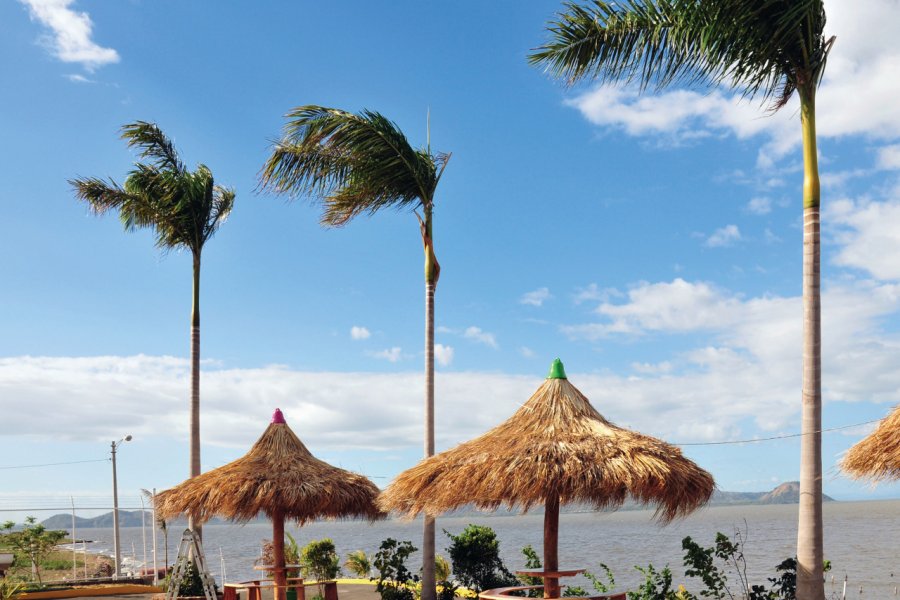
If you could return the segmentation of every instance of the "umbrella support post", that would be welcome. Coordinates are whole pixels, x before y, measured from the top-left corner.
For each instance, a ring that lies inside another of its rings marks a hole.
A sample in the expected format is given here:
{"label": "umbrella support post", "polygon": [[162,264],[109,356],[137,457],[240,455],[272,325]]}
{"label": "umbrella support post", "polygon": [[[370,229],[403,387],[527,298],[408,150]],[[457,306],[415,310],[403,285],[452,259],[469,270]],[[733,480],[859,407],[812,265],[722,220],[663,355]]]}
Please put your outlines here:
{"label": "umbrella support post", "polygon": [[274,568],[275,590],[274,600],[286,600],[287,584],[285,568],[284,545],[284,513],[279,511],[272,515],[273,533],[273,562]]}
{"label": "umbrella support post", "polygon": [[[558,571],[558,540],[559,518],[559,496],[554,494],[546,499],[545,503],[544,526],[544,559],[543,570],[548,571]],[[560,593],[559,579],[554,577],[544,577],[544,598],[560,598]]]}

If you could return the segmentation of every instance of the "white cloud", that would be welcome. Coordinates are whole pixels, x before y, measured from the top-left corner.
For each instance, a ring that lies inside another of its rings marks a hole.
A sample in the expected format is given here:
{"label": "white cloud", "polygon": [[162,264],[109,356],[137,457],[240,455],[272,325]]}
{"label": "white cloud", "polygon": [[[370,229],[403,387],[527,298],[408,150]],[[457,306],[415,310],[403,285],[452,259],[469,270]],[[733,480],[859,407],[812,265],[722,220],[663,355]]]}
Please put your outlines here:
{"label": "white cloud", "polygon": [[117,63],[120,59],[116,50],[98,45],[91,39],[93,25],[89,15],[85,12],[77,12],[69,7],[75,0],[19,0],[29,8],[30,17],[49,28],[51,33],[43,41],[57,58],[64,62],[79,63],[89,70],[111,63]]}
{"label": "white cloud", "polygon": [[528,292],[522,295],[519,301],[520,303],[537,307],[541,307],[543,303],[552,297],[548,288],[547,287],[544,287]]}
{"label": "white cloud", "polygon": [[[733,314],[726,293],[718,294],[726,316],[718,318],[717,340],[657,364],[632,364],[633,375],[567,373],[570,379],[605,416],[618,424],[676,441],[722,440],[746,436],[747,421],[766,431],[796,426],[800,369],[799,298],[756,298],[739,302]],[[247,448],[263,430],[274,407],[280,407],[296,432],[311,448],[393,450],[421,445],[422,372],[381,373],[307,372],[275,366],[250,369],[226,369],[213,366],[203,370],[202,431],[204,444]],[[5,433],[7,439],[106,441],[125,424],[136,439],[188,439],[189,360],[141,355],[125,357],[10,357],[0,359],[0,397],[17,399],[4,405],[4,420],[17,425]],[[829,374],[824,391],[827,402],[868,400],[896,404],[900,387],[900,340],[876,335],[873,325],[882,314],[896,309],[897,293],[890,286],[842,288],[825,295],[825,365]],[[439,449],[478,435],[509,417],[541,384],[543,372],[532,377],[480,372],[436,373]]]}
{"label": "white cloud", "polygon": [[894,170],[900,169],[900,144],[896,144],[883,147],[879,149],[878,160],[878,168]]}
{"label": "white cloud", "polygon": [[526,346],[521,346],[519,349],[519,354],[525,358],[535,358],[535,352],[530,348]]}
{"label": "white cloud", "polygon": [[402,349],[399,347],[393,347],[391,348],[373,352],[369,354],[375,358],[383,359],[393,363],[400,361],[402,357]]}
{"label": "white cloud", "polygon": [[437,342],[434,347],[435,361],[441,366],[448,366],[451,364],[454,357],[454,351],[453,347],[444,345]]}
{"label": "white cloud", "polygon": [[708,247],[724,247],[732,245],[735,242],[741,240],[741,235],[739,229],[736,225],[730,224],[726,226],[718,229],[706,239],[705,244]]}
{"label": "white cloud", "polygon": [[772,202],[770,198],[764,197],[755,197],[750,200],[746,206],[746,210],[750,213],[757,215],[764,215],[771,212]]}
{"label": "white cloud", "polygon": [[96,81],[87,78],[82,75],[78,74],[70,74],[65,77],[70,81],[77,83],[96,83]]}
{"label": "white cloud", "polygon": [[592,283],[584,288],[577,288],[573,298],[574,304],[580,304],[589,301],[608,301],[613,297],[622,296],[621,292],[613,288],[608,288],[600,289],[596,283]]}
{"label": "white cloud", "polygon": [[[836,35],[837,39],[831,51],[823,82],[817,94],[817,133],[822,138],[862,135],[888,140],[900,137],[900,113],[894,108],[900,93],[900,48],[896,42],[896,29],[900,19],[900,3],[890,0],[869,0],[861,3],[850,0],[837,0],[827,5],[828,18],[826,36]],[[758,165],[766,168],[800,145],[798,98],[770,117],[757,101],[742,101],[739,95],[720,88],[707,93],[684,90],[673,90],[657,94],[638,95],[634,89],[602,85],[567,101],[595,125],[618,128],[633,136],[665,136],[675,142],[713,135],[731,134],[740,139],[763,135],[765,143],[759,151]]]}
{"label": "white cloud", "polygon": [[900,193],[894,199],[883,202],[843,199],[828,203],[824,220],[837,228],[837,239],[841,247],[834,261],[839,265],[859,268],[882,280],[896,280],[900,278]]}
{"label": "white cloud", "polygon": [[464,331],[463,336],[464,338],[469,339],[496,349],[498,346],[495,335],[484,331],[478,327],[474,326],[470,326]]}
{"label": "white cloud", "polygon": [[358,326],[352,326],[350,332],[351,338],[354,340],[363,340],[367,339],[371,337],[371,333],[366,327]]}
{"label": "white cloud", "polygon": [[606,319],[605,323],[589,324],[586,329],[563,328],[570,336],[597,339],[613,333],[642,334],[648,331],[663,331],[682,332],[700,330],[712,330],[734,321],[736,313],[741,310],[738,298],[730,297],[710,284],[702,282],[692,283],[678,277],[671,282],[650,283],[642,282],[628,292],[626,303],[616,305],[606,301],[597,307],[596,313]]}

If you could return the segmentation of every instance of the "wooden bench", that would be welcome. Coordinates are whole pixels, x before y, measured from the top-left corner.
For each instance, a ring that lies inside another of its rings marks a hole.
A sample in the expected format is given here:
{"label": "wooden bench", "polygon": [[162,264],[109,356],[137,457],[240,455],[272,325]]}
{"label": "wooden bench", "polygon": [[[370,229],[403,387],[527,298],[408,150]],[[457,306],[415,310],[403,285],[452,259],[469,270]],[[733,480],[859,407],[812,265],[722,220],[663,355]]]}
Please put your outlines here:
{"label": "wooden bench", "polygon": [[[516,586],[497,588],[483,591],[479,594],[479,598],[483,600],[508,600],[511,598],[520,598],[513,593],[517,592],[521,592],[533,590],[544,590],[542,585],[535,586]],[[626,600],[627,597],[625,592],[612,594],[595,596],[575,597],[566,597],[566,600]]]}

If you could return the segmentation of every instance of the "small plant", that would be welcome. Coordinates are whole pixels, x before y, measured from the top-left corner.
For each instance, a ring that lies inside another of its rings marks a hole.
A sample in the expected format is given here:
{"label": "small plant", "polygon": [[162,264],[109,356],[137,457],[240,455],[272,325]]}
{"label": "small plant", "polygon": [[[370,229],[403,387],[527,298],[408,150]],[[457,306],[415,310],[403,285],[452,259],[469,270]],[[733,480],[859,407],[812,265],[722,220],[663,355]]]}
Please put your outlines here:
{"label": "small plant", "polygon": [[324,596],[323,582],[334,579],[340,574],[340,560],[337,554],[333,540],[329,538],[318,540],[313,540],[303,547],[299,560],[304,578],[313,578],[317,584],[319,596]]}
{"label": "small plant", "polygon": [[363,550],[357,550],[349,553],[343,566],[358,577],[363,578],[369,577],[372,565],[371,566],[371,561]]}
{"label": "small plant", "polygon": [[494,531],[489,527],[469,524],[461,534],[455,536],[443,530],[453,543],[447,549],[452,562],[453,573],[461,584],[478,593],[487,589],[517,584],[516,578],[507,570],[499,556],[499,542]]}
{"label": "small plant", "polygon": [[670,600],[693,599],[693,596],[683,596],[680,589],[678,592],[672,590],[672,574],[668,566],[657,572],[651,563],[646,568],[634,567],[644,575],[644,580],[636,591],[631,591],[627,592],[628,600]]}
{"label": "small plant", "polygon": [[0,600],[10,600],[16,596],[23,587],[23,582],[15,580],[10,577],[0,578]]}
{"label": "small plant", "polygon": [[415,600],[415,595],[411,587],[415,586],[418,578],[412,575],[406,566],[406,561],[411,553],[418,551],[410,541],[399,542],[391,537],[382,542],[373,562],[375,568],[379,574],[377,578],[373,578],[376,582],[376,590],[383,600]]}

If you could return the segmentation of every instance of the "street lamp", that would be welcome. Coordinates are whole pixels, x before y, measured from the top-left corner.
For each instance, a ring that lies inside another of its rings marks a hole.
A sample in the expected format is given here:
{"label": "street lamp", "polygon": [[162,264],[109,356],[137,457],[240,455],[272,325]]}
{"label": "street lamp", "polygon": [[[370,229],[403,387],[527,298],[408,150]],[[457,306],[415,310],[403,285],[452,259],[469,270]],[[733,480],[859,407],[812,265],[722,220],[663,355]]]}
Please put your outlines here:
{"label": "street lamp", "polygon": [[116,452],[118,447],[123,443],[131,440],[132,436],[128,434],[118,441],[111,442],[111,451],[113,491],[113,516],[114,538],[115,568],[114,579],[118,579],[120,575],[120,569],[121,559],[119,529],[118,512],[117,482],[116,463]]}

